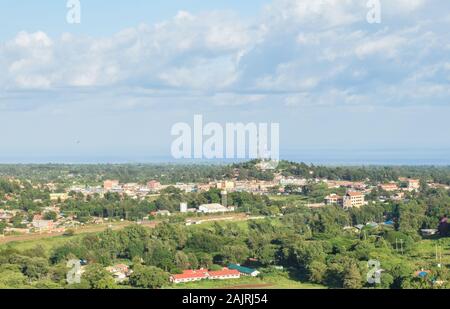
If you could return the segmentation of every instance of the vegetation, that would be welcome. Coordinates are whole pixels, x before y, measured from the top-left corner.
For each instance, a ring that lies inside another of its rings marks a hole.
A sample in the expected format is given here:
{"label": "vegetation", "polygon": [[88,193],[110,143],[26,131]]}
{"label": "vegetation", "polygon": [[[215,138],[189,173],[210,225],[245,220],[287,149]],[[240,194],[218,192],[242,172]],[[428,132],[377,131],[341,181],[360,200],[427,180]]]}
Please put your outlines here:
{"label": "vegetation", "polygon": [[[448,230],[432,237],[422,237],[421,229],[436,229],[441,218],[450,212],[450,190],[429,188],[426,181],[449,183],[450,168],[416,167],[319,167],[281,161],[278,171],[263,171],[256,169],[255,161],[227,166],[193,166],[184,169],[179,166],[52,166],[0,166],[0,196],[4,196],[2,208],[24,211],[11,219],[13,226],[18,227],[42,209],[55,204],[50,199],[50,193],[57,191],[63,192],[75,182],[83,180],[94,185],[108,178],[144,182],[149,179],[157,179],[166,183],[225,179],[236,176],[240,179],[272,179],[275,173],[303,177],[309,180],[305,186],[287,186],[285,195],[260,195],[244,192],[229,192],[228,205],[236,205],[238,211],[263,218],[241,222],[212,223],[196,226],[185,226],[185,215],[176,215],[151,228],[138,224],[129,225],[120,230],[106,229],[102,232],[80,235],[69,229],[61,236],[37,242],[0,245],[0,288],[82,288],[105,289],[117,288],[222,287],[243,285],[256,286],[304,288],[309,287],[348,288],[450,288],[450,240]],[[76,216],[82,222],[97,217],[128,220],[138,220],[155,210],[177,210],[181,201],[192,207],[204,203],[220,202],[220,191],[215,189],[204,192],[185,193],[173,187],[169,187],[158,196],[141,200],[114,193],[87,197],[71,193],[72,199],[56,202],[64,214]],[[369,204],[359,209],[344,210],[336,205],[310,210],[306,204],[321,202],[326,195],[332,193],[344,194],[345,189],[330,189],[323,183],[311,178],[357,180],[377,183],[396,179],[400,176],[422,178],[423,184],[418,192],[408,192],[403,200],[379,199],[387,193],[374,190],[369,197]],[[208,281],[176,286],[169,284],[169,274],[178,274],[184,270],[201,268],[219,269],[229,263],[237,263],[261,270],[261,277],[220,282]],[[67,284],[67,261],[74,260],[85,261],[80,283]],[[128,279],[119,283],[105,267],[125,263],[133,270]],[[380,283],[368,283],[367,276],[371,269],[367,262],[371,260],[380,261],[382,270]],[[45,219],[55,221],[59,214],[49,211],[45,213]],[[51,190],[45,187],[46,180],[54,182],[57,187]],[[0,221],[0,233],[7,227]],[[394,224],[382,224],[388,220]]]}

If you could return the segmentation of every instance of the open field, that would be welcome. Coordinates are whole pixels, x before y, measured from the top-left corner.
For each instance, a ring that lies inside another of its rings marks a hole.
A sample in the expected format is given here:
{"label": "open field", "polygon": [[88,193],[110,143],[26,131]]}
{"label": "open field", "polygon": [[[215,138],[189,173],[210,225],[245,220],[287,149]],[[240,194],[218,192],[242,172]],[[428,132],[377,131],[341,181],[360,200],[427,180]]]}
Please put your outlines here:
{"label": "open field", "polygon": [[[413,261],[420,261],[424,263],[435,263],[439,262],[448,267],[450,267],[450,238],[442,238],[438,240],[423,240],[419,242],[409,258]],[[438,254],[439,260],[436,259],[436,248]]]}
{"label": "open field", "polygon": [[[70,239],[70,237],[63,237],[64,232],[56,232],[52,233],[44,232],[42,233],[38,233],[19,235],[0,237],[0,248],[6,244],[23,242],[33,244],[48,243],[52,243],[51,239]],[[258,218],[247,217],[245,214],[237,213],[239,214],[217,215],[198,217],[192,217],[187,219],[201,222],[197,225],[192,225],[198,227],[206,227],[210,226],[215,222],[238,222],[244,225],[246,221]],[[75,231],[75,235],[79,235],[102,232],[111,226],[112,230],[119,230],[136,223],[133,222],[125,221],[123,222],[115,222],[108,224],[93,225],[77,228]],[[152,221],[144,222],[142,225],[149,228],[153,228],[162,221],[158,220],[156,221]]]}
{"label": "open field", "polygon": [[[40,233],[36,233],[20,235],[9,236],[1,237],[0,240],[0,245],[13,242],[19,242],[36,241],[49,238],[53,238],[63,236],[64,232],[44,232]],[[110,224],[103,224],[99,225],[92,225],[75,229],[75,234],[82,234],[102,232],[110,226]],[[114,230],[118,230],[130,225],[134,222],[119,222],[117,223],[112,223],[110,227]]]}

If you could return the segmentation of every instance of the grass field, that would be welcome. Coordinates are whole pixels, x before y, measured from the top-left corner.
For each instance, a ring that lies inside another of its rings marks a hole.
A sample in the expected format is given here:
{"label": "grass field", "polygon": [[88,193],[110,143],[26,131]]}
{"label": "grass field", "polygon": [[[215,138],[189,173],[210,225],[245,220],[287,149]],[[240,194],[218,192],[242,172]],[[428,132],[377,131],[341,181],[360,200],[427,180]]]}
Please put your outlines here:
{"label": "grass field", "polygon": [[306,203],[308,202],[308,198],[304,196],[298,195],[269,195],[269,198],[274,201],[281,202],[291,203],[298,202],[302,202]]}
{"label": "grass field", "polygon": [[430,263],[437,263],[436,256],[436,249],[438,249],[438,257],[441,257],[440,262],[450,268],[450,238],[442,238],[438,240],[423,240],[419,242],[410,257],[413,261],[416,260],[421,262]]}
{"label": "grass field", "polygon": [[52,249],[65,243],[71,240],[74,240],[80,238],[86,234],[79,234],[74,236],[69,237],[63,236],[57,236],[38,240],[20,241],[12,242],[0,245],[0,249],[11,248],[21,251],[34,248],[37,246],[42,246],[48,254]]}

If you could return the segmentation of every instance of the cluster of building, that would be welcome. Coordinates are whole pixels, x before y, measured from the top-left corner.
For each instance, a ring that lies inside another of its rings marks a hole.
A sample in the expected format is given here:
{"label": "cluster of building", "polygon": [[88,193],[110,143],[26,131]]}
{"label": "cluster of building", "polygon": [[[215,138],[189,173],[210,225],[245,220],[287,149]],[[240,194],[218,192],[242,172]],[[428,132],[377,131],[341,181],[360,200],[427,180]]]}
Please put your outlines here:
{"label": "cluster of building", "polygon": [[381,184],[377,187],[382,190],[387,192],[406,191],[412,192],[414,191],[418,191],[420,188],[420,180],[416,179],[403,178],[399,178],[399,181],[404,184],[406,185],[404,186],[398,186],[400,185],[396,182],[392,182],[383,184]]}
{"label": "cluster of building", "polygon": [[[227,206],[227,201],[224,197],[222,204],[217,203],[205,204],[200,205],[198,208],[188,208],[188,203],[180,203],[180,213],[184,214],[189,213],[213,214],[220,214],[227,213],[236,211],[234,206]],[[159,211],[152,212],[151,215],[156,217],[157,216],[162,216],[164,217],[173,215],[167,210],[157,210]],[[226,195],[226,192],[222,192],[222,196]]]}
{"label": "cluster of building", "polygon": [[[407,178],[399,178],[398,182],[392,182],[380,184],[376,186],[370,186],[363,182],[341,181],[325,181],[330,189],[343,188],[347,188],[347,193],[343,196],[336,194],[331,194],[326,196],[323,204],[312,204],[311,207],[318,207],[328,205],[337,205],[345,209],[354,208],[359,208],[367,204],[365,200],[365,195],[371,192],[375,188],[391,193],[390,200],[403,200],[405,197],[405,192],[412,192],[420,190],[420,180]],[[381,196],[379,200],[385,200],[385,197]]]}
{"label": "cluster of building", "polygon": [[[31,218],[29,218],[28,213],[22,210],[10,210],[0,209],[0,221],[6,222],[7,226],[4,230],[5,234],[13,233],[20,234],[27,234],[35,232],[48,232],[50,233],[63,232],[68,228],[76,227],[80,225],[73,216],[63,216],[59,207],[55,206],[43,207],[40,212],[36,214]],[[46,214],[50,212],[54,213],[56,215],[54,219],[55,220],[47,218]],[[21,218],[20,223],[15,220],[17,217]]]}
{"label": "cluster of building", "polygon": [[170,282],[177,284],[182,283],[186,283],[198,281],[207,279],[212,280],[217,280],[238,279],[242,276],[251,276],[255,277],[261,274],[257,270],[246,267],[241,266],[237,264],[229,264],[228,267],[225,267],[220,270],[214,271],[205,269],[193,270],[186,270],[179,274],[174,274],[170,276]]}

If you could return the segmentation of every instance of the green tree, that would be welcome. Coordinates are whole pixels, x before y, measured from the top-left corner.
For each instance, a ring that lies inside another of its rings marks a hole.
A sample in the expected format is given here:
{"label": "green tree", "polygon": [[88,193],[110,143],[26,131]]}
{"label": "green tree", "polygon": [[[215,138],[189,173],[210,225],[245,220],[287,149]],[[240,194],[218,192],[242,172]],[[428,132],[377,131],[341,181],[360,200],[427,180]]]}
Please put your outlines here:
{"label": "green tree", "polygon": [[133,269],[133,273],[130,276],[129,281],[132,286],[141,288],[154,289],[160,288],[168,284],[169,274],[161,269],[156,267],[150,266],[146,266],[138,265]]}
{"label": "green tree", "polygon": [[0,272],[0,287],[3,288],[24,288],[26,284],[26,278],[21,272],[17,271],[7,270],[8,271],[4,271]]}
{"label": "green tree", "polygon": [[177,251],[177,252],[175,255],[175,264],[177,268],[184,270],[189,268],[191,263],[190,264],[189,258],[185,253],[181,251]]}
{"label": "green tree", "polygon": [[53,211],[49,211],[44,214],[44,219],[47,220],[56,221],[58,216],[57,213]]}
{"label": "green tree", "polygon": [[362,278],[359,270],[357,266],[358,265],[356,265],[352,263],[345,268],[343,279],[343,287],[347,289],[360,289],[362,286]]}
{"label": "green tree", "polygon": [[6,229],[7,225],[6,222],[2,221],[0,221],[0,234],[3,234],[5,229]]}
{"label": "green tree", "polygon": [[27,276],[32,279],[39,279],[47,274],[49,269],[48,268],[48,263],[46,259],[40,258],[31,258],[27,260],[23,269],[23,273]]}
{"label": "green tree", "polygon": [[114,279],[110,273],[104,269],[103,265],[96,264],[92,264],[88,266],[87,265],[85,273],[82,275],[82,279],[86,281],[91,289],[112,289],[116,287]]}
{"label": "green tree", "polygon": [[312,261],[308,266],[309,279],[311,282],[318,283],[323,283],[325,278],[327,268],[326,264],[323,263],[318,261]]}

